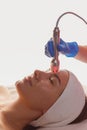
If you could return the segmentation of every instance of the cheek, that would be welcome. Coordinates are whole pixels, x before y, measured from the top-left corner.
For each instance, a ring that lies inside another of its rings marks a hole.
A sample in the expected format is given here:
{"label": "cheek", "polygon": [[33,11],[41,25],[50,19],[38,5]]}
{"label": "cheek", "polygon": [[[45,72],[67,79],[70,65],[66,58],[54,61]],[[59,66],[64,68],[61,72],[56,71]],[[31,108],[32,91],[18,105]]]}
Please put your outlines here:
{"label": "cheek", "polygon": [[50,82],[51,81],[46,80],[42,80],[40,83],[39,85],[38,83],[39,88],[40,88],[44,91],[49,91],[50,90],[52,86]]}
{"label": "cheek", "polygon": [[23,100],[27,105],[33,109],[37,109],[42,110],[50,103],[52,95],[51,94],[52,92],[51,87],[49,82],[45,81],[46,82],[42,81],[41,82],[36,85],[37,86],[29,87],[19,87],[18,92],[19,90],[19,96],[23,98]]}
{"label": "cheek", "polygon": [[40,102],[40,104],[43,103],[45,98],[48,97],[48,93],[46,88],[44,88],[44,86],[39,87],[39,86],[34,87],[36,88],[32,88],[32,90],[31,90],[27,93],[26,91],[26,95],[24,96],[26,96],[26,100],[29,100],[27,101],[34,103],[32,104],[36,104],[37,102],[38,106]]}
{"label": "cheek", "polygon": [[24,95],[22,95],[24,100],[31,109],[43,110],[43,108],[47,105],[45,105],[47,100],[46,99],[47,94],[42,90],[40,89],[38,90],[37,88],[36,90],[34,89],[32,93],[31,90],[28,94]]}
{"label": "cheek", "polygon": [[47,84],[43,84],[41,83],[36,86],[31,88],[31,89],[28,93],[27,91],[25,95],[24,92],[22,95],[24,99],[27,103],[32,109],[37,109],[42,110],[46,107],[49,102],[51,95],[50,97],[50,92],[48,88],[48,86],[43,86]]}

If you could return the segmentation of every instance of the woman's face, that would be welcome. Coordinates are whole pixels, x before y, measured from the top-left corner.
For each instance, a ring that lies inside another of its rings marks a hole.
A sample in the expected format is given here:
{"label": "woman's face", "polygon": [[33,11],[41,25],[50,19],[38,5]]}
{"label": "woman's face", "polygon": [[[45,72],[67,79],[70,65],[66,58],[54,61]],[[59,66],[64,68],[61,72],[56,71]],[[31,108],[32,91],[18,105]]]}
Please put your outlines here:
{"label": "woman's face", "polygon": [[45,72],[38,70],[36,70],[33,75],[25,77],[25,78],[19,81],[17,81],[15,85],[19,95],[19,97],[23,99],[24,103],[32,109],[40,110],[41,111],[45,112],[49,109],[62,93],[65,88],[69,78],[69,72],[65,70],[61,71],[59,71],[59,72],[55,74],[51,72]]}

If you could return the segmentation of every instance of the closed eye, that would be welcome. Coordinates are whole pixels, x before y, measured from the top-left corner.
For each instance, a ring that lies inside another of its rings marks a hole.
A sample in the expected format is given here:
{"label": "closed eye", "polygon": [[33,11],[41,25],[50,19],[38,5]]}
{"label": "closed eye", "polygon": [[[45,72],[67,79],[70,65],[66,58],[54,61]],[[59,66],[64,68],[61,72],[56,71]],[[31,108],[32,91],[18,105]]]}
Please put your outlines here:
{"label": "closed eye", "polygon": [[57,74],[54,74],[54,75],[57,79],[59,82],[60,84],[61,81]]}
{"label": "closed eye", "polygon": [[49,79],[52,84],[55,82],[55,78],[57,78],[57,79],[60,84],[61,81],[58,76],[59,75],[53,74],[55,75],[52,75]]}

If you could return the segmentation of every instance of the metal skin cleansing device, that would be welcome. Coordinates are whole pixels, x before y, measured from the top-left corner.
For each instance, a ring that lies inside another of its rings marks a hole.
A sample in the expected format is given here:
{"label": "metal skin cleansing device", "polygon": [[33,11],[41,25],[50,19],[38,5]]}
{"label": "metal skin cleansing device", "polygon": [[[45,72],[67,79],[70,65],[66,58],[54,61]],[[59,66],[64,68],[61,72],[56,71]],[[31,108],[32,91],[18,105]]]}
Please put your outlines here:
{"label": "metal skin cleansing device", "polygon": [[57,49],[57,47],[60,42],[60,31],[58,25],[60,20],[64,15],[68,14],[72,14],[79,18],[86,24],[87,24],[87,22],[80,16],[73,12],[66,12],[61,15],[60,16],[57,21],[56,24],[56,25],[53,31],[53,40],[54,52],[54,56],[52,60],[51,61],[50,70],[55,73],[59,71],[60,62],[59,59],[59,53]]}

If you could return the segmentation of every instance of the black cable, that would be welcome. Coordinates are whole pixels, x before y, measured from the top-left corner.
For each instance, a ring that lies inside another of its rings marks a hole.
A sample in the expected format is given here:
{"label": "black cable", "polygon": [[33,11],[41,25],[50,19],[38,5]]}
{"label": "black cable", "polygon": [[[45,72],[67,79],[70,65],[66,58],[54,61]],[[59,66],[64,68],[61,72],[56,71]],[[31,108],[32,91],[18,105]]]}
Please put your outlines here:
{"label": "black cable", "polygon": [[77,14],[73,12],[66,12],[61,15],[59,17],[56,23],[56,27],[58,27],[58,25],[60,21],[60,20],[64,15],[68,14],[72,14],[77,17],[79,18],[84,22],[85,22],[86,25],[87,23],[87,21]]}

